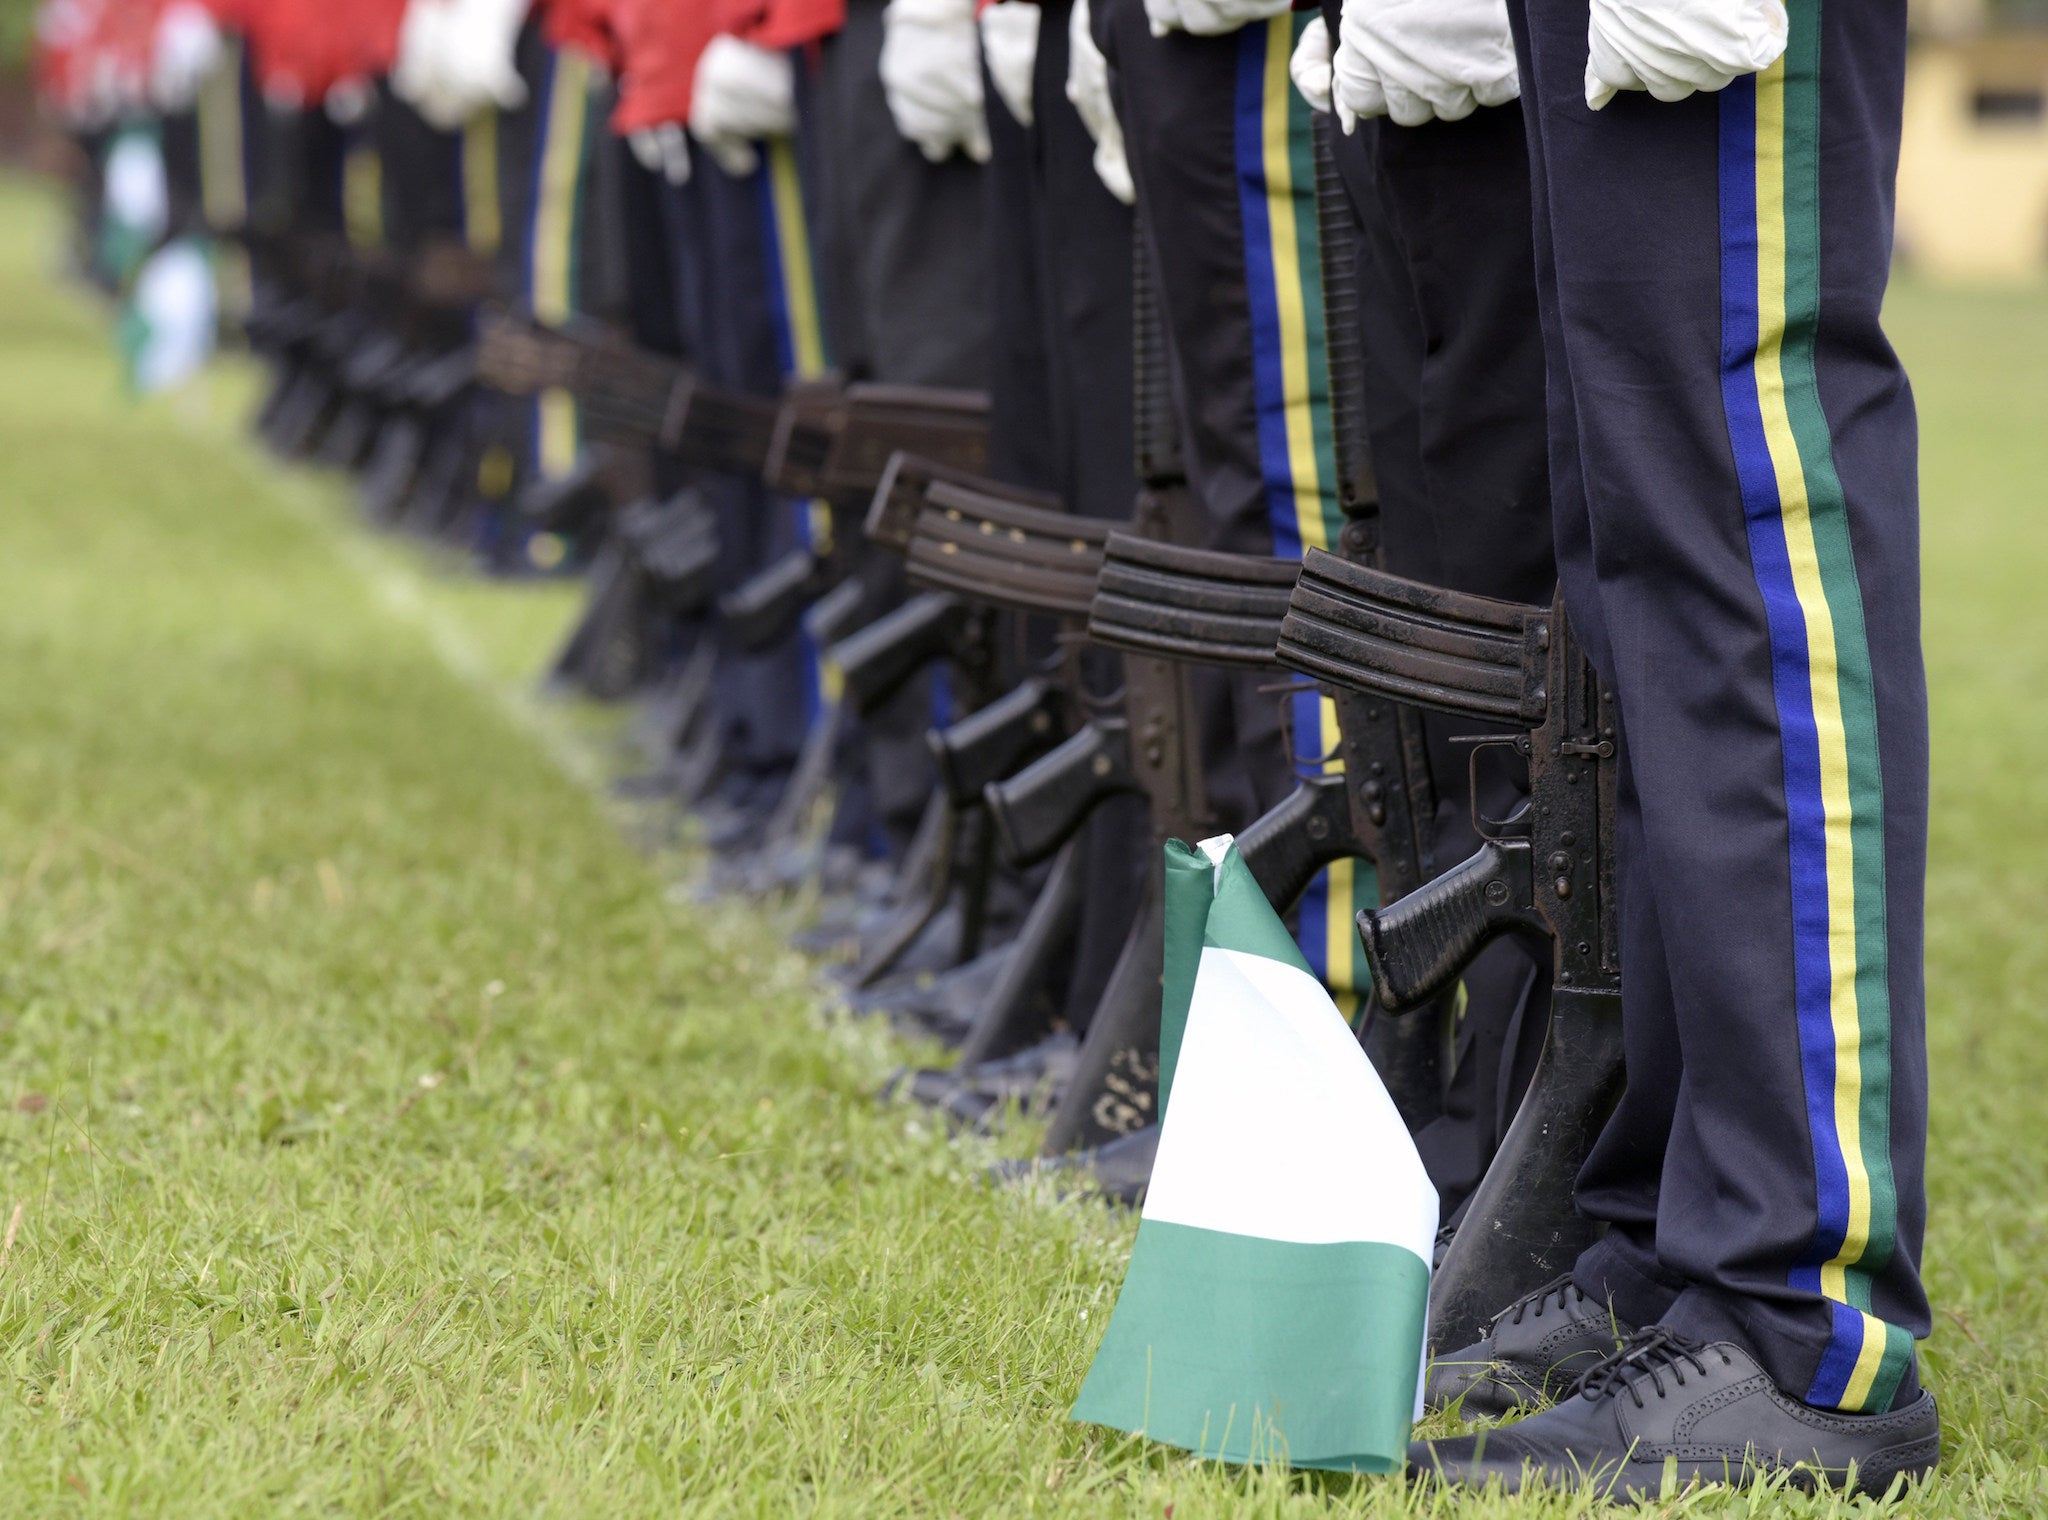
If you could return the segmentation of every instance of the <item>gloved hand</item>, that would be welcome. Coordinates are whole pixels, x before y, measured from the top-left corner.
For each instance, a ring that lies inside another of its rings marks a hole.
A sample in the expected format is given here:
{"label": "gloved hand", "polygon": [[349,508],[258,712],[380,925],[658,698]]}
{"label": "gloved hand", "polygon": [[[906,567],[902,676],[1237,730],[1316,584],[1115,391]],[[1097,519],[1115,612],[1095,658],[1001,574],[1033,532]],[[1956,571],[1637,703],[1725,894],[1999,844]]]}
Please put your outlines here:
{"label": "gloved hand", "polygon": [[1154,36],[1166,36],[1170,31],[1183,30],[1194,35],[1219,35],[1237,30],[1253,22],[1266,20],[1292,10],[1292,0],[1145,0],[1146,13]]}
{"label": "gloved hand", "polygon": [[1331,43],[1324,18],[1318,14],[1303,30],[1290,59],[1289,72],[1297,91],[1313,110],[1326,113],[1332,110],[1333,67]]}
{"label": "gloved hand", "polygon": [[1598,111],[1622,90],[1646,90],[1660,101],[1675,101],[1698,91],[1719,91],[1739,76],[1765,70],[1785,52],[1790,22],[1782,0],[1592,0],[1585,90],[1588,107]]}
{"label": "gloved hand", "polygon": [[759,47],[726,34],[713,38],[700,57],[695,74],[689,117],[689,132],[728,175],[743,176],[752,172],[759,161],[755,144],[760,140],[793,136],[796,129],[793,66],[788,54]]}
{"label": "gloved hand", "polygon": [[528,95],[514,58],[518,33],[530,0],[410,0],[401,27],[398,56],[392,75],[392,87],[432,124],[444,130],[458,129],[480,110],[492,106],[509,110],[523,105]]}
{"label": "gloved hand", "polygon": [[638,130],[628,134],[628,145],[638,163],[648,172],[661,174],[672,185],[686,184],[691,175],[691,161],[687,134],[679,123],[665,123],[656,127]]}
{"label": "gloved hand", "polygon": [[988,73],[1010,114],[1024,127],[1032,127],[1034,118],[1032,83],[1038,42],[1041,8],[1030,0],[1002,0],[981,10],[979,20],[983,57]]}
{"label": "gloved hand", "polygon": [[211,12],[195,0],[174,0],[159,17],[152,43],[150,98],[157,108],[170,114],[191,107],[202,84],[224,56],[220,29]]}
{"label": "gloved hand", "polygon": [[1089,0],[1075,0],[1070,12],[1069,35],[1070,50],[1069,71],[1064,92],[1096,144],[1092,165],[1100,181],[1117,200],[1128,206],[1135,203],[1135,191],[1121,128],[1110,94],[1106,59],[1095,43],[1091,29]]}
{"label": "gloved hand", "polygon": [[929,162],[939,163],[958,149],[978,164],[989,160],[990,146],[983,103],[978,39],[973,0],[889,0],[884,11],[884,39],[878,68],[890,111],[900,135],[917,146]]}
{"label": "gloved hand", "polygon": [[390,82],[395,93],[414,107],[438,126],[449,107],[440,92],[446,39],[454,18],[454,0],[409,0],[401,24],[397,51]]}
{"label": "gloved hand", "polygon": [[1504,104],[1519,97],[1519,80],[1505,0],[1352,0],[1345,7],[1332,68],[1334,104],[1347,133],[1358,118],[1386,115],[1402,126],[1417,126],[1434,119],[1453,121],[1469,116],[1478,107]]}
{"label": "gloved hand", "polygon": [[454,0],[454,19],[445,56],[446,88],[461,113],[460,122],[487,107],[513,111],[526,102],[528,90],[518,71],[515,57],[518,38],[531,0]]}

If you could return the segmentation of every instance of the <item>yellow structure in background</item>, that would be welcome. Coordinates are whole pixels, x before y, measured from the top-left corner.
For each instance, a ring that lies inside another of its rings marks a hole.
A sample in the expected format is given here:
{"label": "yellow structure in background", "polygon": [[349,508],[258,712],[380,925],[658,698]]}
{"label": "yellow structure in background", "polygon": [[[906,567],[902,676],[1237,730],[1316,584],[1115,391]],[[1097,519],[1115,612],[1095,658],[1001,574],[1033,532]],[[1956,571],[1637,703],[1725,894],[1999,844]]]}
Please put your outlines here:
{"label": "yellow structure in background", "polygon": [[1912,7],[1917,39],[1909,60],[1898,189],[1897,244],[1901,264],[1934,280],[1949,282],[2022,281],[2048,274],[2048,31],[1990,27],[1982,0],[1923,0]]}

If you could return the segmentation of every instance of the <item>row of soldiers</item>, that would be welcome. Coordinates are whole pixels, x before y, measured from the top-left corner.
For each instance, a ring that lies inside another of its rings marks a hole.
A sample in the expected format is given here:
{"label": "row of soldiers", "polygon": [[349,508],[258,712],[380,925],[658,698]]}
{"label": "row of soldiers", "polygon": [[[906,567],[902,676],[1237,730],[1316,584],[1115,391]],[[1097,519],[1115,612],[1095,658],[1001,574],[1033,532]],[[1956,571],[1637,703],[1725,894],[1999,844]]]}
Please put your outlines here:
{"label": "row of soldiers", "polygon": [[1228,833],[1365,1044],[1422,1152],[1448,1221],[1432,1296],[1430,1402],[1529,1419],[1414,1453],[1446,1481],[1685,1473],[1722,1478],[1802,1462],[1873,1492],[1934,1467],[1939,1426],[1916,1372],[1926,1079],[1920,953],[1926,793],[1911,395],[1880,328],[1906,34],[1896,0],[1150,0],[54,0],[43,25],[45,93],[91,148],[146,126],[165,163],[167,229],[220,236],[249,279],[245,331],[275,377],[258,425],[275,449],[350,469],[375,519],[461,544],[504,573],[587,572],[590,604],[554,670],[559,682],[641,705],[648,788],[693,810],[723,892],[819,894],[805,946],[830,954],[848,1002],[959,1046],[955,1066],[903,1073],[896,1092],[971,1127],[1042,1108],[1047,1165],[1139,1197],[1157,1138],[1161,843]]}

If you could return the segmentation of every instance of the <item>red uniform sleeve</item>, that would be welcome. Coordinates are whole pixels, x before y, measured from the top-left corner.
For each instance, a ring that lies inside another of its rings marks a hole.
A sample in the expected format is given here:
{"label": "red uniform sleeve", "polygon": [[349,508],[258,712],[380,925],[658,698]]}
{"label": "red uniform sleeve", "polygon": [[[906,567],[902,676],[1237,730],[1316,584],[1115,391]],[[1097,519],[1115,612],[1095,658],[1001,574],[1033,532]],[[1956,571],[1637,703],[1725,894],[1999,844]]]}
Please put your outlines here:
{"label": "red uniform sleeve", "polygon": [[620,135],[665,124],[687,122],[696,64],[717,29],[713,0],[617,0],[613,16],[621,53],[618,104],[611,124]]}
{"label": "red uniform sleeve", "polygon": [[332,0],[264,0],[249,10],[249,39],[259,81],[267,94],[318,104],[336,84],[349,79],[376,79],[388,73],[395,59],[406,0],[352,0],[347,6]]}

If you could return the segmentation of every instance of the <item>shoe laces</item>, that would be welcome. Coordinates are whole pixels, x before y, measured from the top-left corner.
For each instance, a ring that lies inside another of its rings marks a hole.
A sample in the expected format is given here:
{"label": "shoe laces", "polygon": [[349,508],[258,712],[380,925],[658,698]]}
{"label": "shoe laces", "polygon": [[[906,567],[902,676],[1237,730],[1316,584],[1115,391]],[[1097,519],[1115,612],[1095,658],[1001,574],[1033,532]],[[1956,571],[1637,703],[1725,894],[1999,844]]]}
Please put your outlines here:
{"label": "shoe laces", "polygon": [[1553,1304],[1561,1311],[1586,1300],[1586,1295],[1578,1288],[1570,1275],[1564,1275],[1520,1300],[1504,1315],[1510,1323],[1519,1324],[1527,1317],[1540,1319]]}
{"label": "shoe laces", "polygon": [[1619,1396],[1625,1392],[1639,1409],[1645,1407],[1640,1386],[1647,1381],[1660,1399],[1668,1395],[1664,1379],[1668,1373],[1677,1387],[1685,1386],[1687,1366],[1703,1378],[1708,1372],[1703,1356],[1716,1353],[1725,1365],[1730,1361],[1724,1351],[1717,1351],[1665,1328],[1653,1326],[1629,1336],[1617,1351],[1582,1375],[1573,1391],[1590,1399]]}

